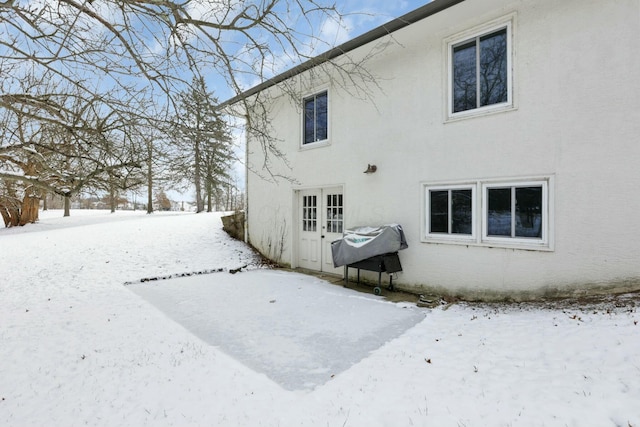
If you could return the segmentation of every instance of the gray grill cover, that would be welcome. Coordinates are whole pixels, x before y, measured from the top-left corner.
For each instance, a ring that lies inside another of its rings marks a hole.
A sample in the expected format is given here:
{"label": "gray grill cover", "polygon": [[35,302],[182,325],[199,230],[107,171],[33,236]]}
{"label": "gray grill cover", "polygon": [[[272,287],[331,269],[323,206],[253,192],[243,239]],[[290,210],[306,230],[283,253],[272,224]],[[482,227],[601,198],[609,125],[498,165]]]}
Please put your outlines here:
{"label": "gray grill cover", "polygon": [[396,252],[400,250],[408,247],[402,227],[397,224],[392,224],[377,227],[365,226],[357,227],[345,230],[344,237],[331,243],[332,254],[334,267],[337,267],[354,263],[368,258],[377,255]]}

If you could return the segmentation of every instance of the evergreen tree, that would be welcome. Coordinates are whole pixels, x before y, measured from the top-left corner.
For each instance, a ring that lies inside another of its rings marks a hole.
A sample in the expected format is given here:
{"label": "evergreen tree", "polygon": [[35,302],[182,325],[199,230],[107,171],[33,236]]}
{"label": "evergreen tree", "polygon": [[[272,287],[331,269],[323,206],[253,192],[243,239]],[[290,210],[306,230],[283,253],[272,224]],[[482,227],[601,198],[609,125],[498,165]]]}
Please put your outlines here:
{"label": "evergreen tree", "polygon": [[216,109],[217,101],[211,92],[209,92],[203,78],[193,80],[190,90],[181,93],[179,99],[179,115],[175,120],[175,143],[170,157],[171,161],[171,176],[176,184],[187,184],[195,186],[197,212],[203,211],[206,197],[208,211],[212,210],[213,198],[223,191],[224,183],[229,179],[229,172],[233,158],[232,141],[227,124],[220,116]]}

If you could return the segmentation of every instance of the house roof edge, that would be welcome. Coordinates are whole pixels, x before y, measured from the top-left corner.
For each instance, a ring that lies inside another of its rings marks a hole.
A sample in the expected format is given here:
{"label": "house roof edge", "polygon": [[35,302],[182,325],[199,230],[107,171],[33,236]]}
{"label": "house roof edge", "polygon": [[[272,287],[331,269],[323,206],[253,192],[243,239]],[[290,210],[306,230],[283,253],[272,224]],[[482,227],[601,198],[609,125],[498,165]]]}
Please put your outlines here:
{"label": "house roof edge", "polygon": [[464,1],[465,0],[434,0],[426,4],[367,32],[304,62],[285,71],[219,104],[217,108],[221,109],[235,104],[241,100],[245,99],[279,83],[304,72],[312,68],[367,44],[378,39],[440,12]]}

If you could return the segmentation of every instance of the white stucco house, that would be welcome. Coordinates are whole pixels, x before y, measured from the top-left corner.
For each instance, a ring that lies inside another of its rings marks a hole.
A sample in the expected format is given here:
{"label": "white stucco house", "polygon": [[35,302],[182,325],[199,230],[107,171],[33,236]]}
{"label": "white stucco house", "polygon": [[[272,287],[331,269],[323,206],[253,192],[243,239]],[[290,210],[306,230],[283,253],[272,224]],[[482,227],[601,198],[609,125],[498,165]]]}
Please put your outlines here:
{"label": "white stucco house", "polygon": [[[468,297],[531,297],[569,293],[640,289],[640,0],[436,0],[225,102],[255,121],[259,114],[270,123],[269,133],[287,161],[266,160],[260,142],[248,131],[247,240],[262,253],[290,267],[340,274],[345,270],[333,268],[329,243],[342,236],[343,229],[361,225],[402,224],[409,247],[399,253],[403,269],[394,280],[397,287],[418,292],[433,291]],[[361,63],[370,75],[353,72],[353,82],[343,79],[350,63]],[[371,164],[376,166],[374,173],[363,173]]]}

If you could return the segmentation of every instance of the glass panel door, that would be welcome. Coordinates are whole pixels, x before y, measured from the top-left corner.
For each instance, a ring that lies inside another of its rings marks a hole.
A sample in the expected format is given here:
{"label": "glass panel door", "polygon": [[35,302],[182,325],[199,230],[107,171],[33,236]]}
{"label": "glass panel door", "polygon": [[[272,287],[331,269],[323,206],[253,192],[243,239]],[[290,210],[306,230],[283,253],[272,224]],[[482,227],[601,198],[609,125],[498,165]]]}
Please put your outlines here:
{"label": "glass panel door", "polygon": [[327,200],[326,209],[327,214],[326,219],[326,231],[329,233],[343,233],[343,194],[327,194],[326,199]]}
{"label": "glass panel door", "polygon": [[303,196],[302,221],[302,231],[309,231],[313,232],[317,231],[317,196],[313,195]]}

